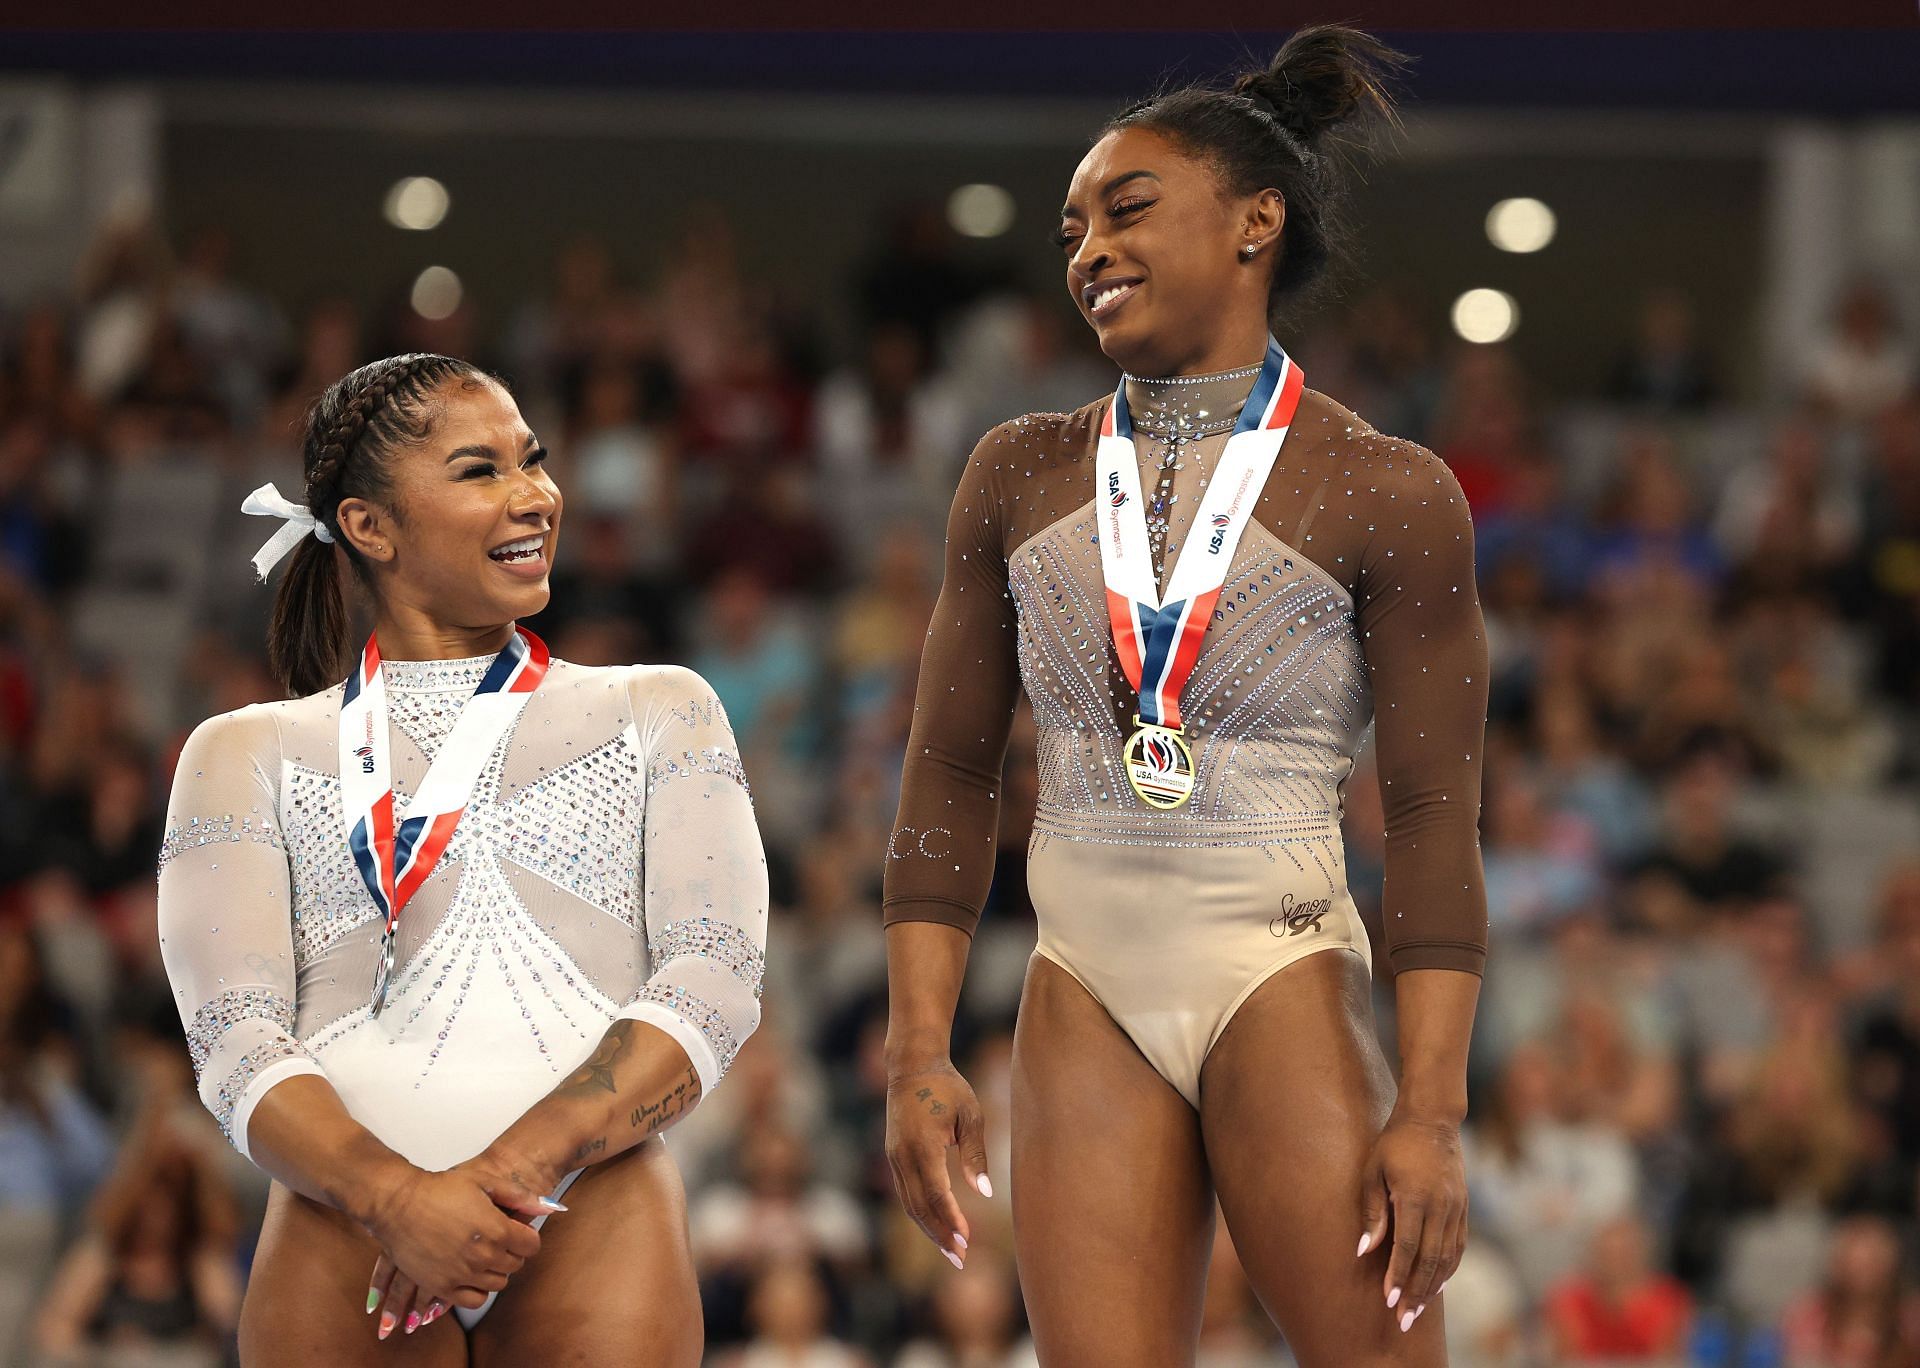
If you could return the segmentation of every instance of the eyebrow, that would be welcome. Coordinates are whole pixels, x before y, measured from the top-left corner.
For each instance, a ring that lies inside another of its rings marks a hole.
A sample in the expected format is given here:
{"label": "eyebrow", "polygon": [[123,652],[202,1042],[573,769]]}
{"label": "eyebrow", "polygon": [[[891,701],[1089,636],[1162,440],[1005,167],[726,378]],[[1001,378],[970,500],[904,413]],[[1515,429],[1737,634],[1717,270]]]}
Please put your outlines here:
{"label": "eyebrow", "polygon": [[[456,449],[449,453],[443,464],[450,463],[457,458],[468,457],[487,459],[497,459],[497,453],[492,446],[485,444],[470,444]],[[523,446],[523,451],[538,446],[537,437],[530,431]]]}
{"label": "eyebrow", "polygon": [[[1100,196],[1103,198],[1130,181],[1144,178],[1159,181],[1158,174],[1142,169],[1123,173],[1112,178],[1100,188]],[[1064,205],[1060,211],[1062,218],[1077,218],[1082,217],[1078,210],[1069,205]]]}

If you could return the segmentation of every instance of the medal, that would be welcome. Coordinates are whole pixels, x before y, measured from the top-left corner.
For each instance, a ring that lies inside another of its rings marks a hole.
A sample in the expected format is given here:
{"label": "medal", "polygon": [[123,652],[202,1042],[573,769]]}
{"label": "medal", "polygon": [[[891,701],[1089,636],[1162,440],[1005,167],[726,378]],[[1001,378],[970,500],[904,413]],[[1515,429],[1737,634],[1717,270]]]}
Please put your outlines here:
{"label": "medal", "polygon": [[395,824],[384,679],[376,637],[370,637],[344,689],[340,713],[338,757],[349,850],[384,923],[371,1006],[376,1016],[383,1007],[396,963],[397,927],[400,911],[436,868],[457,826],[481,770],[520,715],[547,671],[550,654],[542,641],[524,628],[517,628],[465,706],[422,781],[405,820]]}
{"label": "medal", "polygon": [[1193,754],[1180,730],[1155,724],[1142,724],[1136,714],[1136,729],[1125,743],[1124,760],[1128,781],[1137,795],[1146,803],[1159,809],[1174,809],[1187,802],[1196,786]]}
{"label": "medal", "polygon": [[1123,380],[1104,418],[1096,452],[1099,543],[1111,631],[1122,671],[1140,696],[1135,731],[1126,741],[1122,762],[1130,785],[1141,801],[1157,809],[1176,809],[1190,800],[1198,781],[1194,757],[1182,731],[1180,696],[1194,668],[1234,552],[1286,436],[1303,388],[1303,374],[1272,338],[1266,356],[1198,510],[1192,530],[1171,573],[1163,600],[1153,575],[1141,486]]}

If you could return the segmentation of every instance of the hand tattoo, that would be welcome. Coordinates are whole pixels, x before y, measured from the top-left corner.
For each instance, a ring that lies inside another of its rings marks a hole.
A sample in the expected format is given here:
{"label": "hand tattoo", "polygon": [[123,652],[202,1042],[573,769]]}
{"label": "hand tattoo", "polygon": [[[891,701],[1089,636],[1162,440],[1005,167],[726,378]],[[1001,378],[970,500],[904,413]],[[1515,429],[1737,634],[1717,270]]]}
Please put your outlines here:
{"label": "hand tattoo", "polygon": [[934,1098],[930,1088],[921,1088],[916,1093],[916,1099],[928,1102],[928,1109],[930,1114],[937,1117],[944,1114],[948,1109],[946,1104]]}

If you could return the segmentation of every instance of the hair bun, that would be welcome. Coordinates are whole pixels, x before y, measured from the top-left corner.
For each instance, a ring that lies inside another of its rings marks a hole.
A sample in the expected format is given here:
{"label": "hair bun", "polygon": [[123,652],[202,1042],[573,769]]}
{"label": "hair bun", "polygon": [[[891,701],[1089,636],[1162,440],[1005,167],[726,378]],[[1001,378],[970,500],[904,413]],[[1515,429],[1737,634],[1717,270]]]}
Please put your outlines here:
{"label": "hair bun", "polygon": [[1233,90],[1270,110],[1280,125],[1312,147],[1345,125],[1376,117],[1394,121],[1393,81],[1409,59],[1368,34],[1343,26],[1323,25],[1300,29],[1282,46],[1267,69],[1248,73],[1236,80]]}

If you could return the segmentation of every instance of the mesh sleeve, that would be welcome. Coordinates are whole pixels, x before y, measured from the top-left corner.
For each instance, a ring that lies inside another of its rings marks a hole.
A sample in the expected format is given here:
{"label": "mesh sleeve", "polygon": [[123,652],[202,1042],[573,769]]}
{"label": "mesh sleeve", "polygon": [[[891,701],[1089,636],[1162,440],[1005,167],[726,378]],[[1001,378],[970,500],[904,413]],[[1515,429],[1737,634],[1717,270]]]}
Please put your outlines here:
{"label": "mesh sleeve", "polygon": [[289,869],[278,820],[279,747],[273,717],[257,708],[209,719],[192,733],[178,763],[159,860],[158,924],[163,961],[186,1032],[200,1096],[238,1151],[247,1155],[247,1124],[260,1098],[277,1083],[297,1074],[325,1074],[294,1034],[296,1008]]}
{"label": "mesh sleeve", "polygon": [[738,1049],[759,1023],[769,900],[767,867],[735,739],[718,697],[697,673],[676,667],[637,674],[633,699],[634,716],[647,760],[644,829],[644,906],[651,975],[620,1016],[653,1024],[674,1037],[688,1053],[706,1094],[723,1078]]}
{"label": "mesh sleeve", "polygon": [[1488,695],[1488,650],[1474,576],[1473,533],[1467,504],[1451,471],[1429,451],[1380,437],[1372,460],[1378,492],[1386,497],[1361,555],[1357,620],[1374,696],[1377,755],[1385,818],[1385,876],[1382,915],[1388,958],[1394,971],[1434,967],[1481,973],[1486,953],[1487,913],[1478,833],[1482,752]]}
{"label": "mesh sleeve", "polygon": [[889,843],[884,878],[884,921],[938,921],[972,933],[985,902],[994,868],[1002,770],[1019,688],[1015,610],[1008,586],[1003,509],[998,495],[994,451],[1012,425],[1004,425],[983,439],[966,466],[949,515],[943,581],[923,649],[896,824]]}

